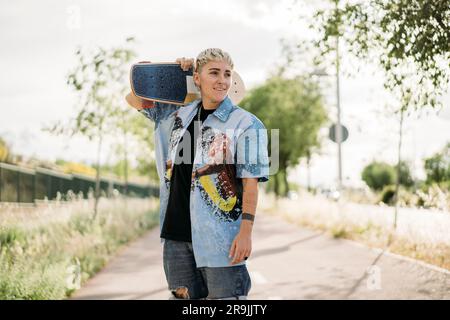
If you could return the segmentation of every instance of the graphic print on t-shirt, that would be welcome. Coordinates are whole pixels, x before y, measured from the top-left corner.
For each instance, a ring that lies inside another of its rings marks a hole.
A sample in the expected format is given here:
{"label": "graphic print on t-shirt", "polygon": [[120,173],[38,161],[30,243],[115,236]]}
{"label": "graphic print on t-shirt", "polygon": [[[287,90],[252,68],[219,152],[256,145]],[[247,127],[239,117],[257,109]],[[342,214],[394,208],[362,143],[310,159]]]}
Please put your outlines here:
{"label": "graphic print on t-shirt", "polygon": [[236,168],[233,162],[233,155],[231,149],[231,141],[225,133],[213,129],[209,127],[202,128],[202,138],[200,147],[203,157],[207,159],[207,164],[203,165],[195,170],[196,184],[199,188],[201,196],[204,201],[211,210],[210,211],[218,218],[223,221],[236,221],[241,213],[242,191],[242,187],[236,177]]}

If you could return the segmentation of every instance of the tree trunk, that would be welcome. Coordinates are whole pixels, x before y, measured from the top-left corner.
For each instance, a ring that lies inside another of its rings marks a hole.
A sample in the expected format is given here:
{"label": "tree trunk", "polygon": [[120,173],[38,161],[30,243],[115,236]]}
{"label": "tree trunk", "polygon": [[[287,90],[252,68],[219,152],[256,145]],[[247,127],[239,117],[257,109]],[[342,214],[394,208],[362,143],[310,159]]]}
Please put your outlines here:
{"label": "tree trunk", "polygon": [[99,132],[99,137],[97,153],[96,174],[96,181],[95,194],[94,211],[93,220],[95,220],[97,215],[98,209],[98,204],[100,196],[100,161],[102,142],[103,139],[101,129],[100,127]]}
{"label": "tree trunk", "polygon": [[279,193],[279,186],[278,177],[280,173],[279,173],[274,176],[274,189],[275,197],[278,198],[280,194]]}
{"label": "tree trunk", "polygon": [[308,192],[311,192],[312,188],[311,190],[311,155],[309,151],[308,152],[306,161],[307,169],[307,188]]}
{"label": "tree trunk", "polygon": [[287,178],[287,169],[283,171],[283,180],[284,188],[284,192],[283,196],[287,197],[289,190],[289,186]]}
{"label": "tree trunk", "polygon": [[124,192],[126,197],[128,194],[128,163],[127,144],[127,132],[128,131],[124,130],[124,177],[125,190]]}
{"label": "tree trunk", "polygon": [[394,226],[394,230],[395,230],[397,226],[398,208],[398,198],[400,182],[400,172],[401,154],[401,150],[403,131],[404,108],[402,106],[400,116],[399,137],[398,152],[397,173],[396,185],[395,189],[394,202],[395,207]]}

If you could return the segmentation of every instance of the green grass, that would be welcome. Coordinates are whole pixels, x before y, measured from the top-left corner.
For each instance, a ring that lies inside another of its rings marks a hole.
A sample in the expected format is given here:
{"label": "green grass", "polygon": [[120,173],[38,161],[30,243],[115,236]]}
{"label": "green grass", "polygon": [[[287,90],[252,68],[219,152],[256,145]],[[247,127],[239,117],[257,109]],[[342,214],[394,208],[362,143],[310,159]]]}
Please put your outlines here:
{"label": "green grass", "polygon": [[330,232],[333,237],[334,238],[338,239],[339,238],[344,238],[348,237],[348,233],[349,233],[344,226],[336,226],[332,228],[331,228]]}
{"label": "green grass", "polygon": [[[95,221],[92,220],[92,206],[88,205],[71,204],[52,209],[49,215],[48,209],[37,209],[45,212],[31,214],[29,219],[26,214],[18,214],[16,218],[4,219],[0,227],[0,299],[63,299],[70,296],[82,284],[96,273],[102,269],[107,262],[118,250],[122,246],[144,234],[148,230],[157,225],[158,221],[158,209],[155,201],[145,200],[103,200],[103,204],[99,208],[99,212]],[[67,219],[60,219],[62,215],[66,215]]]}

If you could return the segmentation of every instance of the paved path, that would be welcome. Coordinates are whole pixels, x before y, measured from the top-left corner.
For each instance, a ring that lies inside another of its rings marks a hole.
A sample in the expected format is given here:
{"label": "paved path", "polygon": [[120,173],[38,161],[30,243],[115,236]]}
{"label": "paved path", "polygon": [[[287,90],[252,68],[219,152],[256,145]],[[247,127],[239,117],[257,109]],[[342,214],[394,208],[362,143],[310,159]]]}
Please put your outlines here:
{"label": "paved path", "polygon": [[[450,299],[450,272],[421,263],[377,250],[373,250],[350,241],[332,238],[324,234],[297,227],[278,218],[259,214],[255,223],[253,238],[253,253],[247,265],[252,279],[252,288],[248,299]],[[73,296],[74,299],[166,299],[170,296],[165,279],[162,264],[162,252],[157,227],[143,237],[122,250],[106,267]]]}

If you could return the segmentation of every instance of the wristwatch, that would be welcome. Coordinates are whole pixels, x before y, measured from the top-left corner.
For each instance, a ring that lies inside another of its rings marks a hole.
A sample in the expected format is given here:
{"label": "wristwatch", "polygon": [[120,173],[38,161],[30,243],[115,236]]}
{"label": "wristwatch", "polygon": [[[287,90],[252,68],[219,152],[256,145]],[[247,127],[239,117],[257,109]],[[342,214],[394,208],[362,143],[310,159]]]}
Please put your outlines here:
{"label": "wristwatch", "polygon": [[255,217],[255,215],[248,213],[242,213],[242,218],[243,220],[247,220],[254,221]]}

